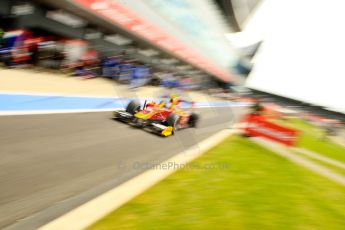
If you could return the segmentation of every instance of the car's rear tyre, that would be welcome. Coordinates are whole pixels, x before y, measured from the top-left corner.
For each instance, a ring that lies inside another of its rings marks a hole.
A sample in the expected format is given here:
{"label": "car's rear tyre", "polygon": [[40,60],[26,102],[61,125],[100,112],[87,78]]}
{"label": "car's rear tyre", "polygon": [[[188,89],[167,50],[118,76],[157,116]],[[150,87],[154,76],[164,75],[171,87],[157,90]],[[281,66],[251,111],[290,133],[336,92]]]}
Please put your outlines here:
{"label": "car's rear tyre", "polygon": [[166,120],[166,122],[168,126],[172,126],[173,128],[173,132],[177,131],[179,129],[178,124],[179,126],[180,117],[176,114],[171,113],[171,115],[170,113]]}
{"label": "car's rear tyre", "polygon": [[126,111],[127,112],[133,115],[140,110],[140,102],[135,100],[131,101],[127,106]]}
{"label": "car's rear tyre", "polygon": [[193,128],[197,127],[197,126],[199,119],[199,115],[195,113],[192,113],[190,116],[188,123],[190,127],[195,127]]}

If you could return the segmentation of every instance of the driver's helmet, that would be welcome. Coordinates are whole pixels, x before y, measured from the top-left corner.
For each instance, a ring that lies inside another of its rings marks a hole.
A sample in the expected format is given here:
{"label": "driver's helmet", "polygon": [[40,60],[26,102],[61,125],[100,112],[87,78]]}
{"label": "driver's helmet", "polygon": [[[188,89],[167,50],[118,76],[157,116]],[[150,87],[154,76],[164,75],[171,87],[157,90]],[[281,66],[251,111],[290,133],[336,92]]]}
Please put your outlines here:
{"label": "driver's helmet", "polygon": [[171,94],[170,97],[170,109],[174,109],[180,102],[179,96],[176,94]]}
{"label": "driver's helmet", "polygon": [[159,108],[161,108],[165,107],[166,103],[165,101],[160,101],[160,103],[158,105]]}

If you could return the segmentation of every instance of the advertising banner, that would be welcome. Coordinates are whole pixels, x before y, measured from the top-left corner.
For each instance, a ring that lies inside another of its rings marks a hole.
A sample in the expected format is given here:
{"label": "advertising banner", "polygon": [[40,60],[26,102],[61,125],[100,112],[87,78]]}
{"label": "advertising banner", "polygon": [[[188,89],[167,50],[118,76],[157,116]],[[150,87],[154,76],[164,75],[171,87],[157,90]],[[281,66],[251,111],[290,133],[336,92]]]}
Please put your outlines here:
{"label": "advertising banner", "polygon": [[244,129],[245,134],[249,136],[256,137],[262,137],[276,142],[290,146],[294,146],[296,143],[297,135],[297,131],[293,129],[282,126],[269,121],[263,116],[257,115],[253,115],[251,114],[246,117],[247,126]]}

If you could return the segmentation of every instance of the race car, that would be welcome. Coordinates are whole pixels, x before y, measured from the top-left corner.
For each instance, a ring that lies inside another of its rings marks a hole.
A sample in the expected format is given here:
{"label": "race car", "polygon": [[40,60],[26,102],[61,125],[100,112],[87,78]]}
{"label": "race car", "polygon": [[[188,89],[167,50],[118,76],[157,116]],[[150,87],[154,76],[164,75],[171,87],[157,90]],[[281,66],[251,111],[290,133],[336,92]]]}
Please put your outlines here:
{"label": "race car", "polygon": [[[175,96],[171,96],[169,102],[161,101],[159,104],[153,101],[148,103],[147,104],[147,100],[142,107],[140,102],[135,100],[131,101],[127,106],[125,110],[120,110],[114,111],[114,118],[131,124],[137,127],[142,128],[148,128],[161,135],[166,137],[174,134],[177,130],[190,127],[196,127],[199,119],[199,115],[197,113],[179,108],[179,104],[182,102],[188,102]],[[193,102],[189,102],[192,109],[194,104]]]}

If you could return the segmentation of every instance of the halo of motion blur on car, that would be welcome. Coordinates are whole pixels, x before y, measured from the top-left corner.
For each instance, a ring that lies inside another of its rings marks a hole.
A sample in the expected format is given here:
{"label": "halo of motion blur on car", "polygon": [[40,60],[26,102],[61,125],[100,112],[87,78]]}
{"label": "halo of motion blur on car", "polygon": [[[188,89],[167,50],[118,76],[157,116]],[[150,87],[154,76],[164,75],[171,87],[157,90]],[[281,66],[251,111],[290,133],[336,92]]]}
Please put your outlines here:
{"label": "halo of motion blur on car", "polygon": [[[136,100],[132,100],[127,106],[125,110],[118,110],[114,112],[114,118],[128,123],[136,127],[145,129],[149,129],[162,136],[169,136],[174,134],[174,132],[180,129],[191,127],[196,127],[199,119],[199,115],[193,111],[194,102],[189,101],[181,99],[176,95],[170,95],[168,102],[164,100],[158,103],[154,101],[148,102],[147,103],[146,99],[144,104],[141,108],[141,103]],[[186,110],[179,107],[182,102],[191,104],[190,109],[192,110]]]}

